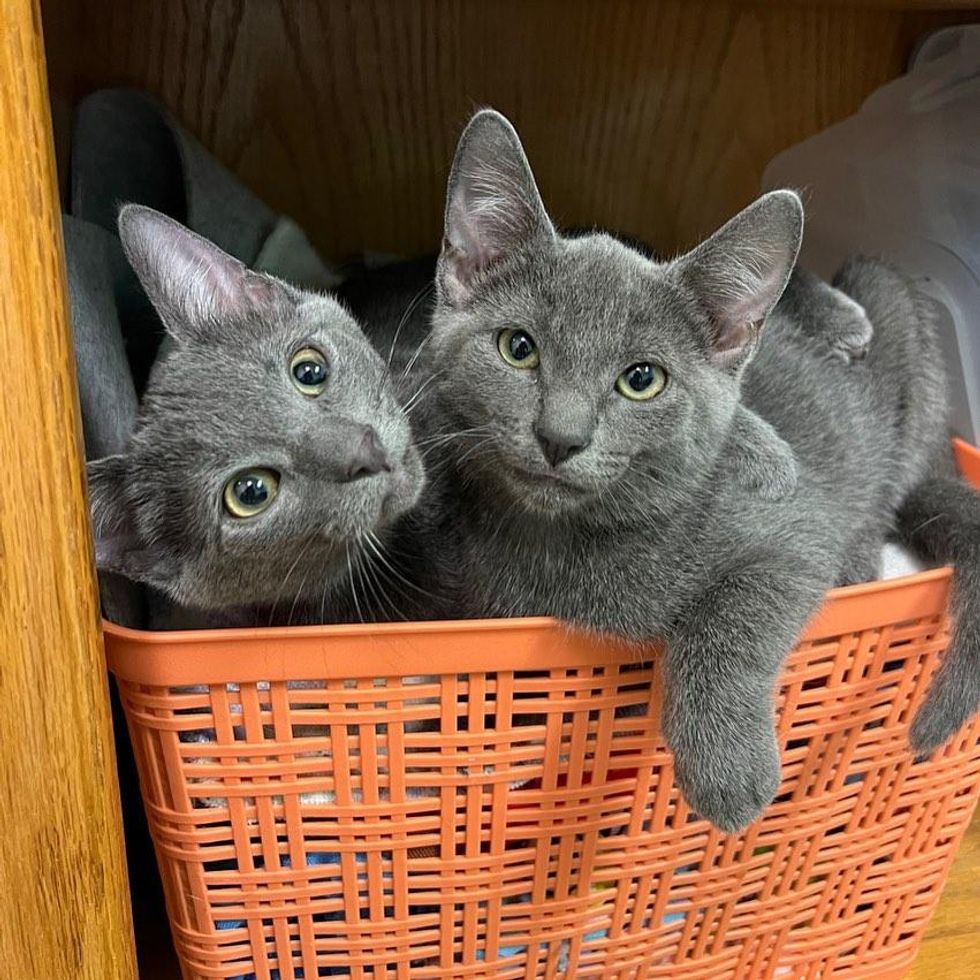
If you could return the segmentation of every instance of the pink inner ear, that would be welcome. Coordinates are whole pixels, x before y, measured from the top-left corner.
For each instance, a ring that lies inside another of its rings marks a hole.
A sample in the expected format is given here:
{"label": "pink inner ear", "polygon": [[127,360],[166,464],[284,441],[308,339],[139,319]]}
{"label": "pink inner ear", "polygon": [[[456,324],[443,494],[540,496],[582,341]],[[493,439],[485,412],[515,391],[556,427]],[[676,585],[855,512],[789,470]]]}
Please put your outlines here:
{"label": "pink inner ear", "polygon": [[247,297],[258,305],[268,305],[278,301],[282,293],[278,283],[264,276],[247,271],[243,279],[242,284]]}
{"label": "pink inner ear", "polygon": [[486,267],[495,256],[488,243],[489,229],[481,224],[479,213],[479,202],[474,200],[465,184],[459,191],[460,200],[453,202],[448,218],[446,232],[448,245],[456,255],[456,264],[461,267],[465,264],[466,268],[461,270],[464,274],[471,275]]}
{"label": "pink inner ear", "polygon": [[439,265],[445,270],[441,280],[448,301],[456,306],[464,303],[469,294],[469,284],[478,271],[478,267],[474,264],[469,255],[457,247],[445,240]]}
{"label": "pink inner ear", "polygon": [[170,290],[177,305],[183,305],[191,317],[214,315],[220,317],[236,314],[246,300],[245,281],[248,270],[240,261],[225,253],[212,243],[189,233],[184,229],[167,223],[160,228],[165,240],[173,243],[170,262],[166,268],[170,275]]}
{"label": "pink inner ear", "polygon": [[462,199],[452,202],[447,218],[446,233],[443,244],[441,261],[444,265],[447,273],[443,280],[447,293],[447,299],[456,304],[464,302],[468,295],[473,281],[483,269],[487,268],[500,253],[487,246],[486,229],[481,226],[479,219],[471,214],[472,202],[465,200],[468,196],[465,187],[459,192]]}
{"label": "pink inner ear", "polygon": [[210,284],[215,313],[220,317],[239,316],[254,308],[270,310],[281,303],[289,294],[281,283],[263,274],[252,271],[237,260],[229,256],[222,255],[217,261],[211,263],[208,277],[201,282]]}
{"label": "pink inner ear", "polygon": [[750,343],[755,332],[753,323],[741,320],[733,322],[722,323],[716,324],[716,335],[715,348],[719,351],[725,351],[740,350]]}

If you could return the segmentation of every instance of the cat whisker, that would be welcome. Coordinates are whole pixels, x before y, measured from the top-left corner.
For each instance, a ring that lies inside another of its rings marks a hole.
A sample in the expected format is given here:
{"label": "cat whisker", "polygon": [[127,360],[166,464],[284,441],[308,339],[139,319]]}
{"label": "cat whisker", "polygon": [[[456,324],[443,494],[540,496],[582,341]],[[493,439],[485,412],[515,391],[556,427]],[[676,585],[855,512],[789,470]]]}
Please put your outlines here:
{"label": "cat whisker", "polygon": [[305,545],[301,547],[278,589],[276,596],[270,611],[268,625],[272,627],[274,620],[275,614],[280,600],[287,586],[292,575],[299,563],[308,551],[313,539],[309,537]]}
{"label": "cat whisker", "polygon": [[386,616],[389,609],[393,614],[393,619],[400,619],[404,621],[408,618],[390,596],[385,586],[385,580],[381,574],[381,569],[373,563],[371,554],[365,551],[361,553],[365,577],[378,604],[378,612]]}
{"label": "cat whisker", "polygon": [[437,453],[443,450],[451,443],[456,440],[463,440],[470,439],[477,436],[487,436],[489,431],[485,428],[471,430],[453,434],[442,438],[438,441],[433,441],[426,445],[422,449],[421,454],[422,460],[427,460],[433,453]]}
{"label": "cat whisker", "polygon": [[356,566],[358,574],[358,579],[362,588],[362,593],[366,603],[368,598],[369,589],[374,603],[374,612],[368,617],[371,622],[377,619],[378,614],[381,610],[380,601],[372,586],[371,582],[366,572],[365,566],[367,561],[363,547],[363,539],[359,538],[354,554]]}
{"label": "cat whisker", "polygon": [[[384,585],[387,580],[383,574],[383,570],[374,564],[370,554],[364,552],[365,568],[377,587],[384,605],[392,610],[397,618],[404,620],[408,618],[391,598]],[[374,547],[370,540],[374,532],[368,532],[367,543]]]}
{"label": "cat whisker", "polygon": [[495,529],[488,542],[488,546],[493,545],[496,541],[504,527],[506,523],[513,515],[517,509],[519,503],[519,499],[515,497],[509,503],[497,524]]}
{"label": "cat whisker", "polygon": [[426,283],[415,295],[406,307],[400,319],[392,338],[384,372],[378,387],[376,398],[380,400],[382,390],[385,383],[390,376],[391,366],[399,337],[402,330],[412,314],[422,300],[434,289],[434,283]]}
{"label": "cat whisker", "polygon": [[296,610],[296,608],[305,587],[307,579],[309,575],[309,568],[304,574],[299,587],[294,598],[287,620],[287,625],[292,625],[292,620]]}
{"label": "cat whisker", "polygon": [[[400,597],[411,602],[411,598],[401,586],[398,582],[393,579],[385,570],[382,566],[373,566],[380,580],[388,586]],[[408,621],[411,617],[405,615],[399,606],[395,606],[399,616],[403,620]]]}
{"label": "cat whisker", "polygon": [[410,415],[414,407],[416,407],[423,395],[430,387],[434,381],[438,380],[441,376],[445,374],[445,371],[437,371],[428,377],[420,386],[416,391],[402,406],[402,410],[406,415]]}
{"label": "cat whisker", "polygon": [[[491,435],[479,440],[455,461],[458,465],[474,456],[479,450],[493,444],[495,438]],[[492,455],[492,453],[483,453],[484,456]]]}
{"label": "cat whisker", "polygon": [[484,432],[490,429],[490,425],[483,425],[446,433],[437,434],[423,439],[416,440],[416,447],[421,448],[426,446],[443,444],[457,438]]}
{"label": "cat whisker", "polygon": [[423,350],[432,336],[431,331],[423,337],[412,356],[406,364],[401,374],[400,378],[405,379],[414,367]]}
{"label": "cat whisker", "polygon": [[366,571],[366,559],[363,544],[364,540],[363,535],[359,535],[355,546],[354,557],[355,568],[366,599],[369,591],[374,604],[374,610],[382,611],[382,602],[374,587],[373,581]]}
{"label": "cat whisker", "polygon": [[357,595],[357,591],[354,579],[349,543],[345,543],[345,549],[348,573],[351,590],[351,594],[360,623],[364,623],[364,618],[360,603]]}
{"label": "cat whisker", "polygon": [[374,531],[370,531],[366,539],[368,544],[372,549],[379,560],[395,578],[409,588],[427,598],[435,600],[437,597],[427,590],[409,580],[389,561],[382,543]]}

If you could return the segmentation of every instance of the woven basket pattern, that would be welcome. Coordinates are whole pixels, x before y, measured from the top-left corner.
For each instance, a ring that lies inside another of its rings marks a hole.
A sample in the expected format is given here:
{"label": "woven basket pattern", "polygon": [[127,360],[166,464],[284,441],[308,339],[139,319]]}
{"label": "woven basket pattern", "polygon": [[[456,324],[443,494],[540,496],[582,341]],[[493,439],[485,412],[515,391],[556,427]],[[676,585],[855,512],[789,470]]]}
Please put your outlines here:
{"label": "woven basket pattern", "polygon": [[[212,673],[235,659],[242,669],[202,684],[146,683],[121,677],[121,688],[180,957],[187,978],[304,978],[621,977],[718,978],[850,976],[899,974],[910,964],[980,792],[980,723],[964,730],[934,759],[915,761],[906,747],[908,724],[946,643],[945,577],[933,575],[913,601],[925,614],[858,630],[807,636],[786,666],[779,701],[784,783],[764,818],[740,835],[725,836],[692,815],[672,784],[672,761],[658,730],[658,672],[625,650],[570,636],[552,623],[533,621],[488,639],[489,625],[473,624],[475,646],[515,644],[535,668],[426,675],[368,674],[352,681],[334,675],[372,664],[329,629],[261,631],[212,652]],[[158,644],[143,652],[142,669],[156,657],[187,682],[208,653]],[[424,664],[425,637],[393,632],[380,639],[388,659]],[[277,676],[297,657],[303,668],[299,680],[255,676],[269,663],[272,642]],[[466,631],[434,638],[467,660]],[[316,657],[335,663],[328,676],[309,676]],[[874,605],[881,608],[891,590],[884,585]],[[118,658],[135,664],[133,649],[122,649]]]}

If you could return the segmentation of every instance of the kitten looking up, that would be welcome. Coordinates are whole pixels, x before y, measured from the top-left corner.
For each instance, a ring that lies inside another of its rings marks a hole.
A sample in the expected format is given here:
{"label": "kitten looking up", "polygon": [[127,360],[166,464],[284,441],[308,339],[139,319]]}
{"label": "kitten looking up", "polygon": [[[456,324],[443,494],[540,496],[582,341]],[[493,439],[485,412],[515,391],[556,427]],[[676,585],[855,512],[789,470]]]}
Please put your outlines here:
{"label": "kitten looking up", "polygon": [[417,502],[425,474],[405,413],[398,404],[384,364],[351,316],[332,298],[298,290],[270,276],[257,273],[176,222],[148,208],[128,204],[119,213],[119,233],[128,258],[168,332],[169,343],[154,367],[127,452],[90,462],[88,471],[99,567],[153,587],[179,605],[237,622],[285,620],[303,603],[305,618],[332,620],[385,615],[369,605],[363,580],[364,562],[377,562],[397,520]]}

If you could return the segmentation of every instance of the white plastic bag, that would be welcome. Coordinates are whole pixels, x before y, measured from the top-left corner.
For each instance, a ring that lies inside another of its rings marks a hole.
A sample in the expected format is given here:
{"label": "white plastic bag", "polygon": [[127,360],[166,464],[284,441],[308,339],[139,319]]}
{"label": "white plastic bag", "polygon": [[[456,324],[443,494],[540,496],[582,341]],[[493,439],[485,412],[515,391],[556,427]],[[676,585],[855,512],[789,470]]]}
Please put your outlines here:
{"label": "white plastic bag", "polygon": [[908,73],[874,92],[853,116],[777,156],[765,171],[763,188],[795,187],[803,194],[808,216],[802,256],[804,264],[826,277],[833,274],[847,255],[857,252],[884,257],[921,280],[924,288],[944,306],[944,336],[954,407],[952,422],[955,432],[976,445],[980,440],[980,24],[943,29],[925,38],[915,53]]}

